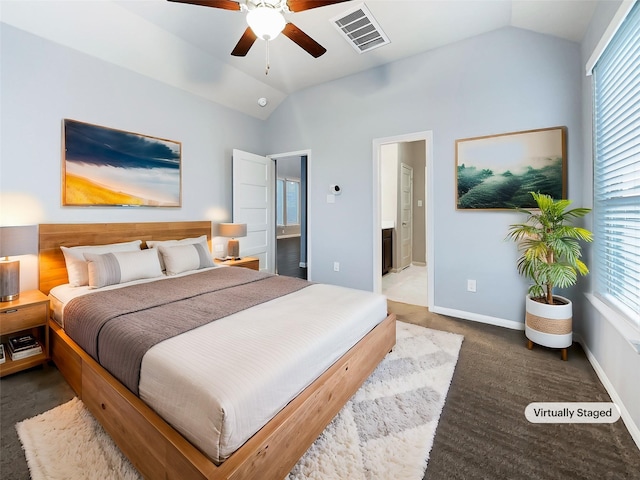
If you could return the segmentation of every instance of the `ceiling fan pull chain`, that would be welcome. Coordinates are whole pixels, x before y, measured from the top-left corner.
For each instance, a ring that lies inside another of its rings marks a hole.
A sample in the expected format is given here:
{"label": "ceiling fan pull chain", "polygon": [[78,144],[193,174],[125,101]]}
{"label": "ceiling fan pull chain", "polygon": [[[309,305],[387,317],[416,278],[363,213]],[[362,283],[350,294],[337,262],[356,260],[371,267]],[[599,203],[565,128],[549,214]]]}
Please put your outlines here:
{"label": "ceiling fan pull chain", "polygon": [[266,62],[265,75],[268,75],[270,66],[269,61],[269,40],[266,40]]}

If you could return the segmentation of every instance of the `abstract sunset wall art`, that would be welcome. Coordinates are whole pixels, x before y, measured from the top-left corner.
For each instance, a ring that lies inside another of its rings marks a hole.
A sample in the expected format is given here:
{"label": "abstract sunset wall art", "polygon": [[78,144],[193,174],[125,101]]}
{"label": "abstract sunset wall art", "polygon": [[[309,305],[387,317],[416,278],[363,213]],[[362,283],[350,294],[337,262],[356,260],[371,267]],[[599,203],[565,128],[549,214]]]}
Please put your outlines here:
{"label": "abstract sunset wall art", "polygon": [[63,183],[62,190],[63,206],[138,206],[181,207],[181,143],[145,135],[94,125],[65,118],[63,129]]}

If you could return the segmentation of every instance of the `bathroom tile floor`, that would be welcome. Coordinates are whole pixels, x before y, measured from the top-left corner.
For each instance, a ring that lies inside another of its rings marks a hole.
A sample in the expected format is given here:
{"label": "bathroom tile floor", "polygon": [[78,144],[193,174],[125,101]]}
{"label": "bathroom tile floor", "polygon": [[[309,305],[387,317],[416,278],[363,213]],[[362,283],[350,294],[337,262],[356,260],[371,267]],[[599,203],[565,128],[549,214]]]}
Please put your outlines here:
{"label": "bathroom tile floor", "polygon": [[382,277],[382,292],[389,300],[416,305],[424,306],[428,306],[427,297],[428,293],[427,286],[427,270],[426,266],[421,266],[412,265],[399,272],[392,272],[387,274]]}

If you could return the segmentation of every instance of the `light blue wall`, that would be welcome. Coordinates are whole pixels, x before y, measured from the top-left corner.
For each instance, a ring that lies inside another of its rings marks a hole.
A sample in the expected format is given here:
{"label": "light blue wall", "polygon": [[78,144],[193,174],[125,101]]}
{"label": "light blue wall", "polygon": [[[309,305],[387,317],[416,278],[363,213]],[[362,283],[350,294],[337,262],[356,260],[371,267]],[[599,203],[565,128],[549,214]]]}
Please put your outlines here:
{"label": "light blue wall", "polygon": [[[517,253],[513,244],[504,241],[508,226],[519,218],[510,212],[472,212],[455,210],[455,139],[557,126],[568,126],[569,197],[580,199],[582,195],[582,161],[580,88],[581,76],[579,44],[513,28],[506,28],[291,95],[267,121],[268,150],[273,151],[292,151],[309,147],[312,151],[310,203],[310,219],[312,244],[311,261],[314,280],[341,284],[366,289],[373,289],[372,139],[432,129],[434,141],[434,190],[435,306],[517,322],[523,321],[526,286],[515,269]],[[334,204],[325,203],[326,191],[331,183],[343,185],[343,193]],[[477,293],[466,292],[466,279],[477,279]],[[333,272],[333,261],[341,261],[341,272]]]}
{"label": "light blue wall", "polygon": [[[2,23],[1,34],[1,126],[0,189],[2,202],[0,220],[9,224],[13,218],[31,223],[113,221],[231,220],[231,159],[233,147],[256,152],[263,150],[263,122],[149,78],[48,41]],[[65,117],[81,121],[182,142],[182,208],[74,208],[61,206],[61,153],[62,121]]]}
{"label": "light blue wall", "polygon": [[[265,123],[142,76],[3,24],[2,33],[2,150],[0,187],[3,199],[26,198],[31,222],[145,221],[211,218],[215,220],[228,219],[231,205],[230,162],[232,147],[263,154],[312,149],[309,215],[313,280],[364,289],[373,289],[372,139],[427,130],[434,130],[434,190],[435,306],[521,323],[523,303],[509,300],[522,297],[526,286],[515,270],[516,247],[503,241],[508,225],[518,218],[508,212],[467,212],[455,210],[455,139],[562,125],[569,130],[569,195],[580,198],[582,185],[580,127],[580,52],[577,44],[510,27],[411,58],[299,92],[289,97]],[[61,119],[70,118],[183,142],[183,207],[179,209],[68,208],[60,206]],[[332,205],[325,201],[329,184],[341,184],[343,192]],[[477,293],[466,293],[467,278],[477,279]],[[333,262],[340,261],[340,272],[333,272]],[[3,207],[3,222],[9,210]]]}

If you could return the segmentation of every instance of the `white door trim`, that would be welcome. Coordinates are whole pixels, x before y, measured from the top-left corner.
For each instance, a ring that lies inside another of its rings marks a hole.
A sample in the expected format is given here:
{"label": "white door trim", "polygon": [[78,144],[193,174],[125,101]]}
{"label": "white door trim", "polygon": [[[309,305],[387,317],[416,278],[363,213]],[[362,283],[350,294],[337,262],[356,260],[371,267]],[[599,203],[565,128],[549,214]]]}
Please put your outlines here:
{"label": "white door trim", "polygon": [[433,182],[433,130],[425,131],[389,137],[373,139],[373,214],[373,292],[381,293],[382,287],[382,270],[381,259],[382,253],[381,218],[381,146],[387,144],[409,142],[424,140],[426,151],[426,167],[425,196],[427,205],[425,209],[427,246],[426,250],[428,285],[427,307],[432,308],[434,304],[434,258],[433,195],[434,191]]}
{"label": "white door trim", "polygon": [[303,150],[267,155],[267,158],[274,160],[278,158],[282,158],[292,156],[307,156],[307,213],[307,233],[306,237],[307,249],[307,280],[312,281],[312,238],[311,231],[313,218],[311,212],[312,203],[309,200],[309,193],[311,190],[312,175],[311,174],[311,156],[312,158],[311,150],[307,149],[308,150]]}

